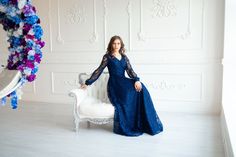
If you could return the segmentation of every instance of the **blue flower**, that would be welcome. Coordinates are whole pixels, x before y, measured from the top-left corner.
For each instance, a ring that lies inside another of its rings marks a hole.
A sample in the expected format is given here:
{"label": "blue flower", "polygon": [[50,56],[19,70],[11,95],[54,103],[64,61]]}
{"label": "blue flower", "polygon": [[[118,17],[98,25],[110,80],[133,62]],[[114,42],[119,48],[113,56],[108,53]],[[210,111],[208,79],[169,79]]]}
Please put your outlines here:
{"label": "blue flower", "polygon": [[24,19],[24,22],[28,24],[32,24],[31,25],[35,24],[38,20],[39,19],[38,16],[34,15],[33,16],[29,16]]}
{"label": "blue flower", "polygon": [[11,36],[9,40],[8,40],[14,48],[15,47],[16,47],[20,45],[21,44],[20,40],[21,39],[14,36]]}
{"label": "blue flower", "polygon": [[11,94],[11,101],[12,109],[16,109],[17,108],[18,98],[16,92],[17,91],[13,91]]}
{"label": "blue flower", "polygon": [[38,67],[34,67],[36,68],[32,69],[31,73],[34,74],[38,71]]}
{"label": "blue flower", "polygon": [[6,103],[6,96],[1,99],[1,104],[4,106]]}
{"label": "blue flower", "polygon": [[7,6],[5,13],[10,16],[12,16],[12,17],[16,15],[16,13],[17,9],[15,7],[9,6],[8,8]]}
{"label": "blue flower", "polygon": [[8,18],[13,21],[15,24],[19,24],[21,22],[21,18],[20,18],[16,16]]}
{"label": "blue flower", "polygon": [[27,47],[33,47],[34,43],[32,40],[28,40],[26,44]]}
{"label": "blue flower", "polygon": [[40,25],[36,24],[38,25],[34,25],[33,27],[33,31],[36,39],[40,39],[43,34],[43,31]]}
{"label": "blue flower", "polygon": [[9,4],[9,0],[0,0],[0,4],[4,5],[8,5]]}
{"label": "blue flower", "polygon": [[34,56],[32,55],[28,55],[27,59],[28,57],[28,60],[32,60],[33,61],[34,60]]}

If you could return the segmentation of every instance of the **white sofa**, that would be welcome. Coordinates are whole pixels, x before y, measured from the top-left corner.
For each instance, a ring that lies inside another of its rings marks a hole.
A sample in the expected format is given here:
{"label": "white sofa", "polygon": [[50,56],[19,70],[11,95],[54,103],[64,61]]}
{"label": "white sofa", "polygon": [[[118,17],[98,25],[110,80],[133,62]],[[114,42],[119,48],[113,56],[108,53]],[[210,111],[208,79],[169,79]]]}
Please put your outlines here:
{"label": "white sofa", "polygon": [[[96,124],[104,124],[108,123],[113,122],[114,112],[114,107],[110,102],[107,95],[107,82],[109,77],[109,73],[107,72],[103,72],[97,80],[91,85],[86,88],[88,89],[79,89],[81,88],[74,89],[69,92],[69,96],[74,98],[75,99],[74,108],[74,115],[75,131],[78,132],[79,128],[79,123],[82,121],[86,121],[88,127],[90,126],[90,122]],[[81,84],[85,82],[85,80],[91,76],[91,74],[89,75],[85,73],[80,73],[79,76],[79,83]]]}

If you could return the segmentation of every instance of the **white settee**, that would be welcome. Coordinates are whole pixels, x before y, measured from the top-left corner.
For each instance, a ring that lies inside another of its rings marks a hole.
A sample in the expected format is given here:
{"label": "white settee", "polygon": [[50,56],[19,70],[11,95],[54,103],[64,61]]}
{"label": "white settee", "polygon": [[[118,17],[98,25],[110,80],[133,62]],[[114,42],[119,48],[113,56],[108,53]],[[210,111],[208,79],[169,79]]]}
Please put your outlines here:
{"label": "white settee", "polygon": [[[87,126],[90,127],[90,122],[96,124],[104,124],[108,123],[113,122],[114,112],[114,107],[110,102],[107,95],[107,82],[109,77],[109,73],[107,72],[103,72],[97,80],[91,85],[84,89],[76,88],[78,89],[73,89],[69,92],[69,96],[74,98],[75,99],[74,108],[74,117],[75,129],[77,133],[79,129],[79,124],[82,120],[87,122]],[[85,83],[85,80],[91,76],[85,73],[80,73],[79,76],[79,82],[80,84]]]}

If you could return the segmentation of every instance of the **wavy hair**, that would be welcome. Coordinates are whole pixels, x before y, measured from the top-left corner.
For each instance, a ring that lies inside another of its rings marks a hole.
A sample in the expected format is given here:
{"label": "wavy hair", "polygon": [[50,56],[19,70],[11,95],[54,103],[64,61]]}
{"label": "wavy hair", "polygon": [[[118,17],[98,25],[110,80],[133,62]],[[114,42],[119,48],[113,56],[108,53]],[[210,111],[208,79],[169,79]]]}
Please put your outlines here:
{"label": "wavy hair", "polygon": [[121,47],[119,51],[120,54],[125,54],[126,51],[124,47],[125,46],[123,41],[121,37],[117,35],[116,35],[112,37],[111,38],[107,48],[107,52],[105,52],[111,55],[113,50],[112,46],[113,42],[117,39],[119,39],[121,44]]}

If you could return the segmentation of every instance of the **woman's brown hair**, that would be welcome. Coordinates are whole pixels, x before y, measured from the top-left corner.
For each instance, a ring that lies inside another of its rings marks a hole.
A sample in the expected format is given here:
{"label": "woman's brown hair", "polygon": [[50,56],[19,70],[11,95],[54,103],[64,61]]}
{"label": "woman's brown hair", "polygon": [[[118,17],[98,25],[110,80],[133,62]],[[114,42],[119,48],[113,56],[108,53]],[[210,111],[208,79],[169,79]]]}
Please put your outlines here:
{"label": "woman's brown hair", "polygon": [[121,46],[120,51],[119,49],[120,54],[124,54],[126,50],[125,50],[124,46],[125,46],[123,41],[120,36],[114,35],[116,36],[111,37],[110,41],[107,48],[107,52],[105,52],[111,55],[113,50],[112,45],[115,40],[118,39],[120,40]]}

